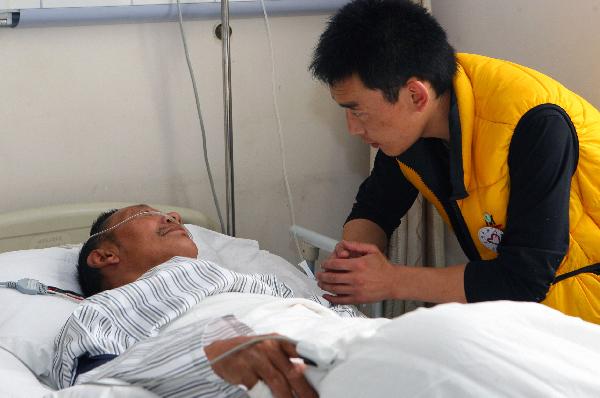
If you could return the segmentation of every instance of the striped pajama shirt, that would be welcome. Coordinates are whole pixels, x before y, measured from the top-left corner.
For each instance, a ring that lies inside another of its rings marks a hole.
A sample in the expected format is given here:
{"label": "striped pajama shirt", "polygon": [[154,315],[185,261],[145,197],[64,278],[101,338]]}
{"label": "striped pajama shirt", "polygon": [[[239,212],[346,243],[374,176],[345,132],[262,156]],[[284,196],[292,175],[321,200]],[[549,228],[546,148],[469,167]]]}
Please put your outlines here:
{"label": "striped pajama shirt", "polygon": [[[181,257],[175,257],[167,262],[151,269],[134,282],[115,289],[105,291],[87,299],[76,309],[63,327],[56,341],[56,353],[53,361],[52,378],[57,388],[65,388],[76,383],[92,382],[105,378],[116,378],[147,389],[163,397],[227,397],[246,396],[243,389],[225,382],[214,373],[202,348],[214,341],[242,335],[252,334],[252,330],[232,316],[225,316],[199,321],[185,327],[159,334],[160,330],[207,297],[229,292],[262,294],[275,297],[288,298],[294,297],[292,290],[273,275],[253,274],[242,274],[228,270],[208,261]],[[94,357],[104,355],[117,355],[116,359],[76,377],[78,359],[84,356]],[[354,308],[345,306],[335,306],[330,308],[344,316],[357,316]],[[312,296],[312,300],[327,305],[320,297]]]}

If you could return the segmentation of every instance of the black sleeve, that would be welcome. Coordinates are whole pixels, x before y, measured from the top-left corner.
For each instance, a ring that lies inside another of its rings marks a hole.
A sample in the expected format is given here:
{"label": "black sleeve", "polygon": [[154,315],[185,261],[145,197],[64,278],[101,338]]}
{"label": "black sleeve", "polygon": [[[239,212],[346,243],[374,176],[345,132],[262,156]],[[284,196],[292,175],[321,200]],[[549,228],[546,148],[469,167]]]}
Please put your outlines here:
{"label": "black sleeve", "polygon": [[473,261],[467,264],[464,276],[465,293],[468,302],[505,299],[523,301],[543,301],[554,278],[555,273],[569,247],[569,200],[571,179],[578,161],[578,143],[574,128],[567,114],[559,107],[552,105],[543,105],[528,112],[517,125],[509,150],[508,161],[510,180],[510,190],[506,224],[502,241],[498,248],[498,258],[486,261]]}
{"label": "black sleeve", "polygon": [[387,156],[383,152],[378,151],[371,174],[361,185],[351,212],[346,221],[347,222],[354,219],[368,219],[381,227],[387,235],[388,239],[400,223],[400,219],[411,207],[417,196],[418,192],[403,175],[395,158]]}

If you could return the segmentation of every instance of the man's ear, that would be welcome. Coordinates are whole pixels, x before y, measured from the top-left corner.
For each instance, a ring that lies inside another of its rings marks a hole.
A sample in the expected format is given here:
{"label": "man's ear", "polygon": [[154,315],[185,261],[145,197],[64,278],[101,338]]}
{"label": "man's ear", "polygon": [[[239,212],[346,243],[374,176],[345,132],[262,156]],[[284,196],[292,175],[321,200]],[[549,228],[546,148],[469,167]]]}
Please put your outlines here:
{"label": "man's ear", "polygon": [[416,78],[412,77],[407,81],[406,85],[410,99],[411,103],[416,111],[422,111],[426,106],[429,102],[431,93],[429,91],[428,87],[425,82]]}
{"label": "man's ear", "polygon": [[100,247],[102,248],[95,249],[91,251],[87,258],[87,262],[90,267],[93,268],[101,269],[107,266],[119,264],[120,260],[118,253],[118,250],[114,247]]}

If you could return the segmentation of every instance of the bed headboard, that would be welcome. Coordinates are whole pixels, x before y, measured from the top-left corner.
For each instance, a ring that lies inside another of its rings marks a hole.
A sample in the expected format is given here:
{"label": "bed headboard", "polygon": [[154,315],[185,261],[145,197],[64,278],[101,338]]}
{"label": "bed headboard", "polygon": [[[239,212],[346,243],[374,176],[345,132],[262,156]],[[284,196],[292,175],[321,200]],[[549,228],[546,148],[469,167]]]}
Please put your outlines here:
{"label": "bed headboard", "polygon": [[[33,249],[80,243],[87,239],[91,225],[101,212],[111,209],[134,205],[136,203],[118,202],[99,202],[97,203],[71,204],[45,207],[11,212],[0,214],[0,253],[8,251],[27,249]],[[181,215],[185,223],[194,224],[214,230],[218,229],[216,224],[201,212],[193,209],[164,205],[153,205],[152,207],[165,211],[176,211]]]}

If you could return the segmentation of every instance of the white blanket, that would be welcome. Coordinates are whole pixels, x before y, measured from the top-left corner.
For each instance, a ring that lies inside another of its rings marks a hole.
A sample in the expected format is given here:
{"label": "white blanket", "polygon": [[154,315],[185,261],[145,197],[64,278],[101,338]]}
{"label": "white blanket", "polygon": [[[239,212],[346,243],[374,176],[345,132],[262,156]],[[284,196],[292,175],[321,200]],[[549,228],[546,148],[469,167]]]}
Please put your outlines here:
{"label": "white blanket", "polygon": [[[467,305],[449,304],[418,310],[393,320],[378,319],[342,318],[310,301],[302,299],[281,300],[269,297],[249,295],[240,300],[240,294],[231,293],[211,298],[200,304],[170,327],[178,327],[206,315],[231,313],[259,333],[277,332],[299,340],[308,339],[336,348],[339,358],[331,370],[325,371],[309,368],[307,376],[322,397],[380,397],[403,396],[435,397],[594,396],[600,395],[600,382],[597,373],[597,365],[600,361],[600,327],[560,313],[540,304],[502,301]],[[256,391],[269,391],[259,386]]]}
{"label": "white blanket", "polygon": [[[170,325],[165,330],[182,327],[199,319],[231,313],[260,333],[278,332],[300,340],[308,339],[336,347],[339,358],[332,370],[324,372],[308,367],[307,376],[323,398],[412,396],[427,397],[541,397],[600,396],[600,382],[597,373],[597,365],[600,361],[600,326],[569,317],[540,304],[530,303],[496,302],[463,305],[455,304],[440,305],[430,309],[420,309],[393,320],[340,318],[329,310],[305,299],[280,300],[270,297],[230,293],[209,298]],[[35,383],[34,375],[28,376],[26,369],[6,352],[0,351],[0,392],[20,391],[18,396],[42,396],[49,393],[54,397],[122,396],[156,397],[136,387],[106,387],[83,385],[52,393]],[[250,391],[251,396],[270,396],[263,384]]]}
{"label": "white blanket", "polygon": [[438,306],[432,309],[421,309],[398,318],[379,329],[375,335],[365,340],[355,340],[347,348],[347,359],[334,368],[320,384],[319,389],[322,397],[389,397],[393,396],[418,397],[589,397],[600,395],[600,381],[596,370],[600,359],[600,327],[565,315],[540,304],[507,302],[491,302],[465,305],[451,304]]}

